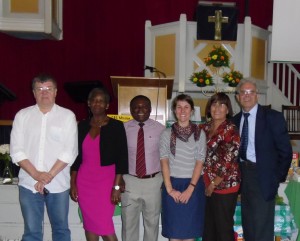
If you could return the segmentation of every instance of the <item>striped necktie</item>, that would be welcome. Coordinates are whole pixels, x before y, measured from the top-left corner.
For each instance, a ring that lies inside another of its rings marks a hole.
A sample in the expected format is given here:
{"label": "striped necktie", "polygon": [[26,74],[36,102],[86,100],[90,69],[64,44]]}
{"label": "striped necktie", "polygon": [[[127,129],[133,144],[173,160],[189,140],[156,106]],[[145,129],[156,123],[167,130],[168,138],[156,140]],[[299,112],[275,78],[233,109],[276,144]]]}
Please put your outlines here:
{"label": "striped necktie", "polygon": [[145,153],[144,138],[144,131],[143,129],[144,123],[139,123],[140,128],[138,132],[137,145],[136,164],[136,175],[139,177],[143,177],[146,173]]}
{"label": "striped necktie", "polygon": [[243,160],[247,160],[247,155],[248,137],[249,133],[248,122],[248,118],[250,114],[248,113],[243,113],[244,117],[244,121],[242,130],[241,139],[240,152],[240,156]]}

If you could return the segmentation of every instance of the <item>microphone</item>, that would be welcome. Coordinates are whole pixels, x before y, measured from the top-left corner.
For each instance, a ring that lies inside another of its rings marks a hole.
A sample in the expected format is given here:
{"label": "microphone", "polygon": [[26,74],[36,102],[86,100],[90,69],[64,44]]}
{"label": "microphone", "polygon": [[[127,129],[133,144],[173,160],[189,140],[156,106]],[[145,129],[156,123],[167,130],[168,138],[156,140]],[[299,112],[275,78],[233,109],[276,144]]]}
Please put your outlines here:
{"label": "microphone", "polygon": [[147,66],[147,64],[144,69],[145,70],[149,70],[152,74],[153,72],[158,74],[158,75],[160,79],[160,74],[163,75],[164,78],[166,78],[166,74],[163,72],[162,72],[156,68],[151,66]]}
{"label": "microphone", "polygon": [[145,70],[150,70],[151,74],[152,73],[157,69],[154,67],[148,66],[146,65],[144,69]]}

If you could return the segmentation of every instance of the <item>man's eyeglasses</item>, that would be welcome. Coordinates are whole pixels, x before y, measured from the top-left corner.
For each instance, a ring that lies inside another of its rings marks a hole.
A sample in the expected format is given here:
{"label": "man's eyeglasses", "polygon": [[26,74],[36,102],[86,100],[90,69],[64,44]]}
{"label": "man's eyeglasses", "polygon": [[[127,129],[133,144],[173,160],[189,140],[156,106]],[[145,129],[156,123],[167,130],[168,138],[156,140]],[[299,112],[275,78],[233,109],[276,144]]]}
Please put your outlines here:
{"label": "man's eyeglasses", "polygon": [[254,90],[240,90],[239,93],[241,96],[249,95],[252,96],[258,93]]}
{"label": "man's eyeglasses", "polygon": [[55,88],[50,86],[51,87],[45,86],[41,87],[36,87],[35,90],[36,92],[40,92],[45,91],[46,92],[50,92],[54,91]]}

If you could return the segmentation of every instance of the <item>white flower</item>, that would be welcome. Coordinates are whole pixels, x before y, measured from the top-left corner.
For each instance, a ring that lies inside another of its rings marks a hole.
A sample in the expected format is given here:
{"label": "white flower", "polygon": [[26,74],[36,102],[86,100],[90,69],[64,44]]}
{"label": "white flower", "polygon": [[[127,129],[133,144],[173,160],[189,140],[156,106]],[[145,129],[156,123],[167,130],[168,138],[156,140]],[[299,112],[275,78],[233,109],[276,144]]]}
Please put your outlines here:
{"label": "white flower", "polygon": [[10,152],[9,153],[10,149],[10,145],[8,144],[2,144],[4,145],[0,145],[0,154],[4,154],[2,155],[6,154],[9,154]]}

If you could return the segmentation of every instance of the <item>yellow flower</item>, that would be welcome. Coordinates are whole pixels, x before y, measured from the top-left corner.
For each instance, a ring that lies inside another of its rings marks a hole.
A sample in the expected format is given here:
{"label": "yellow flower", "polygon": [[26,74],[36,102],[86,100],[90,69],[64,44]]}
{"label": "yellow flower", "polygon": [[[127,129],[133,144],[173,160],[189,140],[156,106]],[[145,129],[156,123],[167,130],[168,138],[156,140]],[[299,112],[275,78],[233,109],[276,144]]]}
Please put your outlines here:
{"label": "yellow flower", "polygon": [[223,49],[221,46],[217,47],[214,46],[211,52],[210,51],[207,58],[204,58],[205,62],[206,65],[208,66],[212,65],[214,67],[229,67],[229,56],[227,50]]}
{"label": "yellow flower", "polygon": [[207,85],[213,85],[213,81],[212,77],[208,72],[206,69],[201,70],[203,71],[193,73],[190,77],[190,81],[191,81],[195,84],[200,87],[205,87]]}
{"label": "yellow flower", "polygon": [[241,72],[232,70],[230,73],[226,73],[223,78],[223,82],[230,84],[228,85],[234,87],[239,83],[241,78],[243,78],[243,76]]}

